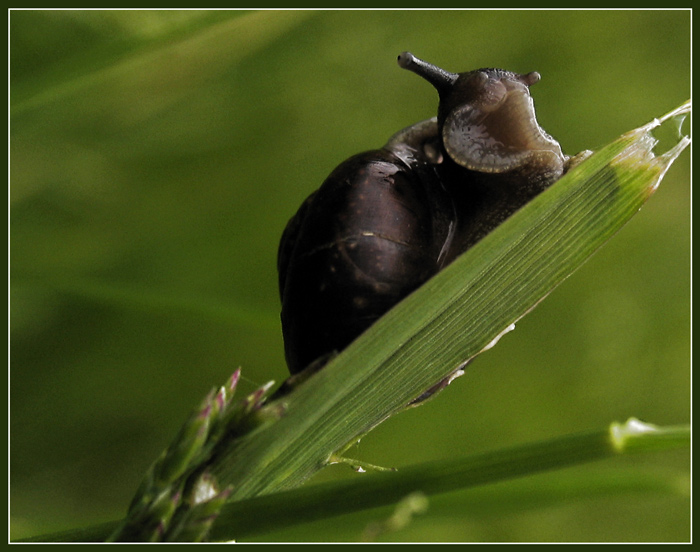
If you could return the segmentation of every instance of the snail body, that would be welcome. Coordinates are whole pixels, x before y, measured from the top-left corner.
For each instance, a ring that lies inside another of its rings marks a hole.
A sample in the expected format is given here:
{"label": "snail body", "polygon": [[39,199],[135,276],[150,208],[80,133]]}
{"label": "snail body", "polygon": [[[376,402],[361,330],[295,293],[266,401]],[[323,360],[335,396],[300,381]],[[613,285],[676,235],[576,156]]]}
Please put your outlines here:
{"label": "snail body", "polygon": [[282,302],[281,316],[287,363],[291,373],[296,375],[312,364],[317,370],[329,356],[344,349],[383,314],[487,234],[518,209],[561,177],[569,160],[556,141],[538,126],[528,87],[540,79],[537,73],[522,75],[498,69],[482,69],[461,74],[450,73],[425,62],[406,52],[398,56],[399,65],[422,76],[436,88],[440,98],[437,117],[413,125],[393,136],[383,148],[358,154],[340,164],[314,193],[309,196],[289,222],[283,234],[278,253],[279,290]]}

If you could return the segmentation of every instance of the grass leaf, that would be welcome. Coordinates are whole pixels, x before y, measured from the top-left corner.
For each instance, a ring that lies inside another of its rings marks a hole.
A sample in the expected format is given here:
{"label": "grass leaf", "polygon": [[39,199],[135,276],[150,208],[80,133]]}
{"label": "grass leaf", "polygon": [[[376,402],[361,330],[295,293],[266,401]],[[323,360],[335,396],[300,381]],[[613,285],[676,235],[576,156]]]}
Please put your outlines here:
{"label": "grass leaf", "polygon": [[[605,459],[624,454],[676,449],[690,445],[690,426],[661,427],[653,426],[631,419],[624,424],[613,423],[607,429],[572,435],[456,459],[445,460],[407,467],[393,473],[377,473],[338,482],[331,482],[228,503],[222,510],[210,536],[212,540],[242,539],[301,524],[397,503],[416,494],[431,496],[511,480],[515,478]],[[527,481],[487,495],[491,510],[500,508],[499,503],[508,504],[512,510],[513,500],[520,502],[520,508],[537,508],[554,500],[625,493],[634,492],[686,493],[688,480],[680,483],[676,474],[656,475],[612,472],[593,478],[586,476],[584,480],[575,477],[543,488],[540,482],[535,493]],[[88,528],[37,537],[29,540],[51,542],[100,541],[113,531],[116,521]],[[619,447],[620,433],[625,435],[628,446]]]}
{"label": "grass leaf", "polygon": [[584,262],[640,209],[656,188],[668,168],[690,141],[684,136],[665,153],[655,157],[652,131],[664,123],[671,124],[691,110],[690,102],[642,127],[628,132],[587,159],[392,310],[324,368],[285,398],[287,413],[280,421],[247,439],[234,443],[214,470],[224,483],[234,485],[233,498],[241,499],[297,486],[330,461],[331,455],[404,407],[438,382],[493,345],[497,339]]}

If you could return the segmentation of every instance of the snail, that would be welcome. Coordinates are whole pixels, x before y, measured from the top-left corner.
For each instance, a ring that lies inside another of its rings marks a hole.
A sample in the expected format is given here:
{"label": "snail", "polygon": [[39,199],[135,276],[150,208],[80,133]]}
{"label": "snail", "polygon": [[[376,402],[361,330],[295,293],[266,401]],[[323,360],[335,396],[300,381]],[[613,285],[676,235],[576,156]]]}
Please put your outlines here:
{"label": "snail", "polygon": [[458,74],[445,71],[406,52],[398,55],[398,65],[419,75],[435,87],[439,96],[438,116],[413,125],[395,134],[383,148],[358,154],[341,163],[304,202],[284,230],[278,253],[279,288],[282,305],[281,317],[287,364],[292,375],[321,368],[331,356],[345,348],[388,310],[463,253],[522,206],[561,177],[572,158],[562,153],[559,143],[538,126],[529,87],[541,78],[535,71],[523,75],[499,69],[482,69]]}

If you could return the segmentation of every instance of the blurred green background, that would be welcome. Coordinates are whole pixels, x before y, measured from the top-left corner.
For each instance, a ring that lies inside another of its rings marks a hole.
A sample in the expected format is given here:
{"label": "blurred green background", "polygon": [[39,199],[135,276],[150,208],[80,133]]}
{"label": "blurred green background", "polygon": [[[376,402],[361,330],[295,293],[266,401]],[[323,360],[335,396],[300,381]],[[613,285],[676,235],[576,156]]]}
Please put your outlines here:
{"label": "blurred green background", "polygon": [[[396,55],[405,49],[452,72],[494,66],[519,72],[540,71],[543,80],[532,88],[540,123],[570,154],[598,147],[684,102],[690,95],[690,12],[680,11],[14,11],[10,13],[11,95],[11,298],[10,435],[11,530],[14,538],[91,524],[122,517],[142,475],[203,395],[242,365],[246,392],[269,380],[285,379],[276,277],[276,248],[287,219],[338,163],[356,152],[381,146],[396,130],[436,114],[437,97],[429,84],[396,66]],[[436,400],[391,419],[361,441],[351,455],[376,464],[398,466],[468,454],[590,429],[633,416],[659,425],[690,422],[690,155],[685,151],[646,207],[610,242]],[[689,539],[688,450],[585,466],[492,487],[439,496],[406,528],[380,537],[385,541],[676,541]],[[261,536],[259,540],[360,540],[367,524],[390,515],[385,508]],[[330,467],[316,478],[360,477],[344,467]]]}

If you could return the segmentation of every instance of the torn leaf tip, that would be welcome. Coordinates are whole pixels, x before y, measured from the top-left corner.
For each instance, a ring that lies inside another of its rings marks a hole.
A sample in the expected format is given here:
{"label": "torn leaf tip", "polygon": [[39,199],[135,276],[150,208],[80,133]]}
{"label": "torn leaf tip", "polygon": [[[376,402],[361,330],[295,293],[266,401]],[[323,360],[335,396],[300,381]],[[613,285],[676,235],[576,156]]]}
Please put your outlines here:
{"label": "torn leaf tip", "polygon": [[635,418],[630,418],[623,424],[616,422],[611,424],[610,429],[610,435],[611,441],[616,451],[623,452],[626,446],[628,439],[636,437],[640,435],[646,434],[658,431],[658,427],[652,424],[645,423]]}

